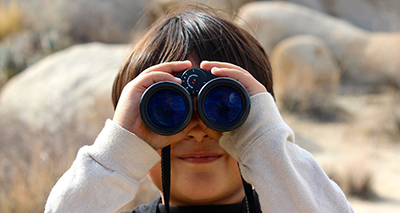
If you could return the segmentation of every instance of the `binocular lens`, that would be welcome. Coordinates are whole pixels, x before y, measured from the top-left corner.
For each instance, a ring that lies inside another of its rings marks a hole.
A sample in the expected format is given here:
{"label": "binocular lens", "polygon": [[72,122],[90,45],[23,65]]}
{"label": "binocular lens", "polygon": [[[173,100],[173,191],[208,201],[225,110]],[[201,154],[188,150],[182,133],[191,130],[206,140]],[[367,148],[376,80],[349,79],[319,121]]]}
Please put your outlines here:
{"label": "binocular lens", "polygon": [[147,108],[147,112],[150,120],[160,128],[171,128],[181,124],[184,120],[187,112],[187,107],[183,98],[178,92],[171,90],[160,90],[154,94],[149,100]]}
{"label": "binocular lens", "polygon": [[140,115],[145,125],[153,132],[163,135],[170,135],[175,134],[183,130],[191,120],[191,116],[193,111],[193,107],[191,102],[191,98],[189,94],[181,85],[170,82],[160,82],[155,84],[154,84],[146,90],[142,97],[140,104]]}
{"label": "binocular lens", "polygon": [[222,125],[227,125],[231,123],[236,121],[241,114],[243,110],[243,106],[242,101],[238,92],[234,89],[230,87],[226,86],[220,86],[212,89],[205,98],[203,107],[205,114],[210,121],[217,124]]}
{"label": "binocular lens", "polygon": [[225,132],[233,130],[240,126],[247,118],[250,108],[250,100],[246,89],[238,82],[232,79],[224,78],[217,78],[208,82],[202,89],[198,95],[197,104],[198,115],[206,126],[214,130],[222,132]]}

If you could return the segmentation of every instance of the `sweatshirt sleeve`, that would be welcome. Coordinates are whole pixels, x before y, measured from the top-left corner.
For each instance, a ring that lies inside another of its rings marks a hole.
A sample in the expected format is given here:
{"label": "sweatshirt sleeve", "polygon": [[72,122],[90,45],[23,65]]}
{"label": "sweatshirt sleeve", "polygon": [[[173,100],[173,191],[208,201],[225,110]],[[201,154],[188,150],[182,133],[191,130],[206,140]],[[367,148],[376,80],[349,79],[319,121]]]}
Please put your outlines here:
{"label": "sweatshirt sleeve", "polygon": [[105,126],[97,138],[94,144],[90,146],[85,146],[80,149],[74,162],[69,170],[61,177],[53,188],[48,198],[45,208],[45,212],[116,212],[126,204],[133,199],[139,188],[139,180],[144,177],[148,172],[160,159],[159,154],[150,146],[138,137],[119,126],[110,120],[107,120]]}
{"label": "sweatshirt sleeve", "polygon": [[251,110],[249,116],[244,124],[237,129],[231,132],[224,133],[220,140],[221,146],[226,149],[228,153],[236,159],[239,163],[242,174],[245,180],[253,185],[259,196],[261,207],[263,212],[305,212],[309,213],[316,212],[354,212],[351,206],[348,202],[344,194],[337,184],[330,180],[312,155],[305,150],[294,144],[294,133],[290,128],[283,120],[278,110],[272,97],[269,93],[262,93],[251,97]]}

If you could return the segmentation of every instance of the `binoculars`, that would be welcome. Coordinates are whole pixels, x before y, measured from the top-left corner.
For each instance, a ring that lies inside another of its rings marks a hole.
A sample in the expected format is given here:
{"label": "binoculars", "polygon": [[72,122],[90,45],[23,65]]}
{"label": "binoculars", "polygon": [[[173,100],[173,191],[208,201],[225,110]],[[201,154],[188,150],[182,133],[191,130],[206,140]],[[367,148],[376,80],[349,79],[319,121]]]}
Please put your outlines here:
{"label": "binoculars", "polygon": [[162,135],[172,135],[184,130],[191,120],[194,113],[197,111],[199,117],[206,126],[216,131],[225,132],[233,130],[240,126],[246,119],[250,110],[250,99],[247,91],[244,86],[234,79],[223,77],[218,77],[214,75],[209,71],[198,68],[191,68],[176,74],[176,77],[181,78],[182,82],[181,85],[174,82],[165,81],[156,83],[150,86],[143,94],[140,101],[140,115],[143,122],[147,128],[156,133]]}

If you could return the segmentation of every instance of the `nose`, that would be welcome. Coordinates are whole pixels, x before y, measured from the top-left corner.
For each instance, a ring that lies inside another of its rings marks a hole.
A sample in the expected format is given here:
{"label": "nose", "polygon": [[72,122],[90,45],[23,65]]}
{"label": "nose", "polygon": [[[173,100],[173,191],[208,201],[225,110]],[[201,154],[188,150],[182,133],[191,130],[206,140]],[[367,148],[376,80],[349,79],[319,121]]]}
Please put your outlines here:
{"label": "nose", "polygon": [[193,121],[194,119],[197,123],[197,125],[193,128],[190,131],[188,135],[188,136],[190,139],[194,139],[196,142],[200,142],[205,138],[209,136],[203,131],[204,130],[200,127],[199,122],[199,118],[197,114],[197,112],[195,112],[192,118]]}
{"label": "nose", "polygon": [[192,129],[191,130],[188,135],[189,138],[193,139],[197,142],[200,142],[205,138],[209,136],[203,131],[199,125],[198,125]]}

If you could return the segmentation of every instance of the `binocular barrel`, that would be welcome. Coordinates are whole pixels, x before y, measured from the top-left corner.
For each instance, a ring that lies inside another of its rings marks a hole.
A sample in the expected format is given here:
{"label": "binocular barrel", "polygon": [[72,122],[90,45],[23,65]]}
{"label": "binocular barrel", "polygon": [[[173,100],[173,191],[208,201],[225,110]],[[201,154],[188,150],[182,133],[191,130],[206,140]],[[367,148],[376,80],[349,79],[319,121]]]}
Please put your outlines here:
{"label": "binocular barrel", "polygon": [[180,72],[175,76],[182,79],[182,85],[172,82],[159,82],[152,85],[143,93],[140,103],[140,116],[147,128],[156,133],[162,135],[172,135],[184,130],[191,120],[193,113],[197,112],[202,122],[210,128],[216,131],[225,132],[233,130],[240,126],[246,119],[250,110],[250,99],[246,89],[237,81],[231,78],[219,77],[212,75],[211,72],[198,68],[193,68]]}

